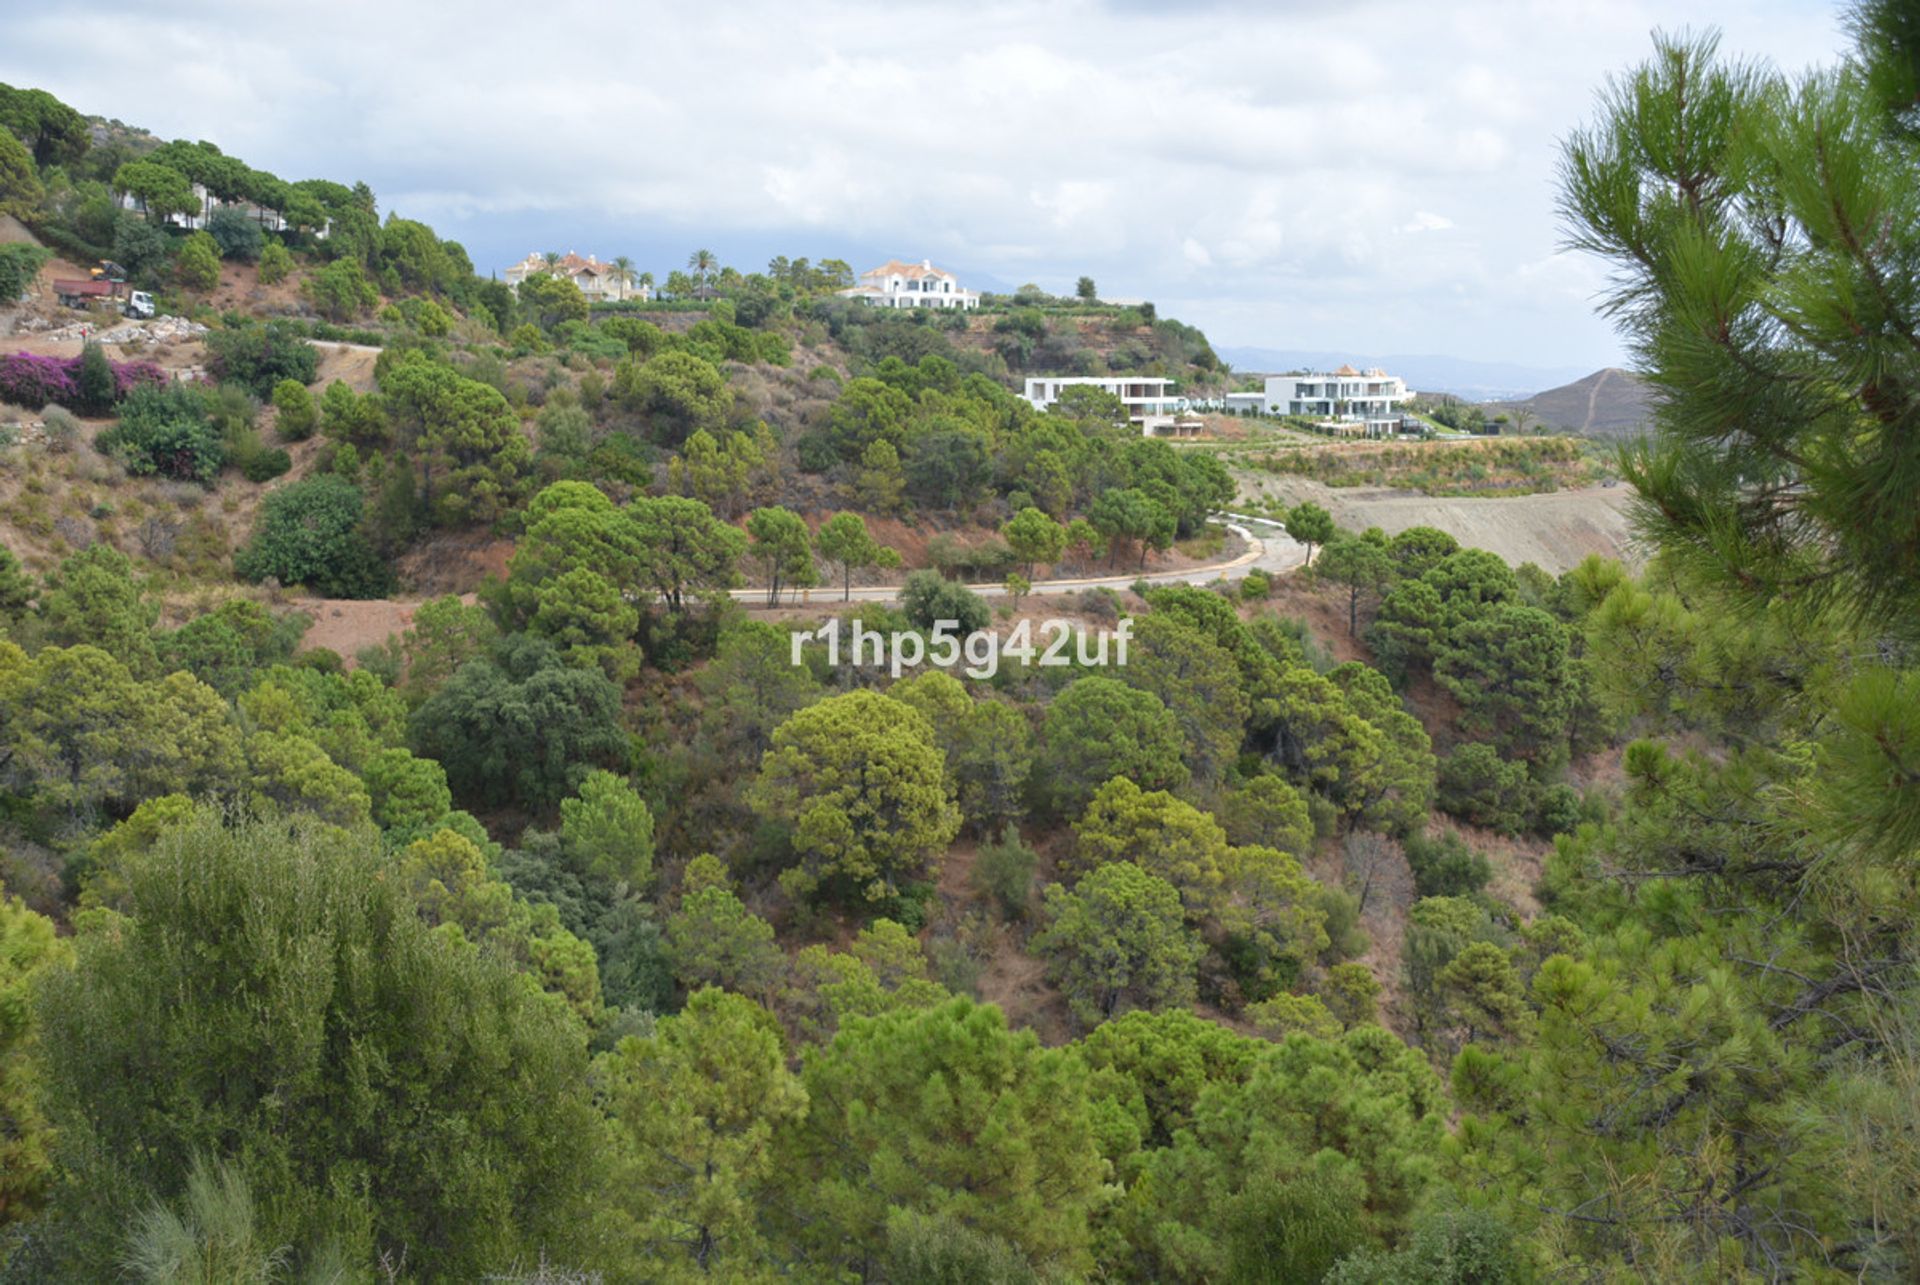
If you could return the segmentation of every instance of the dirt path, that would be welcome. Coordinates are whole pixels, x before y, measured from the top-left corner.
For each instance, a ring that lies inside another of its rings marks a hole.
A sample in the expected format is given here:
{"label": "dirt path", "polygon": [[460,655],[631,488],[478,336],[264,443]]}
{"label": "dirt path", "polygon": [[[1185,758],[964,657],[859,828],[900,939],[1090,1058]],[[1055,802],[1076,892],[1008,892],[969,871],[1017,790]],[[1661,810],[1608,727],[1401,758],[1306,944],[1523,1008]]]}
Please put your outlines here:
{"label": "dirt path", "polygon": [[[340,600],[296,597],[289,603],[292,607],[313,617],[313,623],[301,640],[300,650],[330,649],[350,661],[360,649],[381,644],[410,628],[414,612],[423,600]],[[463,595],[463,601],[473,602],[474,594]]]}

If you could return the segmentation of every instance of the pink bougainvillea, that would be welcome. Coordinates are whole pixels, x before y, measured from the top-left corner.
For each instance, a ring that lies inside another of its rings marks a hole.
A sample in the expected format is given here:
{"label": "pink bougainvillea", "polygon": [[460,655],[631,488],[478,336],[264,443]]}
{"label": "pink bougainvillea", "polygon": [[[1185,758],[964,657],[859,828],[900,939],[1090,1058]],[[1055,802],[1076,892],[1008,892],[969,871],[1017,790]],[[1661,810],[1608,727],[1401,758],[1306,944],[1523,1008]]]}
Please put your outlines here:
{"label": "pink bougainvillea", "polygon": [[162,368],[152,362],[129,362],[125,363],[112,363],[115,378],[116,400],[123,399],[136,388],[142,386],[164,386],[168,381],[168,376]]}
{"label": "pink bougainvillea", "polygon": [[[40,356],[22,352],[0,357],[0,401],[36,410],[50,403],[72,408],[79,402],[78,375],[81,357],[63,358]],[[114,375],[116,400],[123,399],[135,388],[146,385],[163,386],[169,381],[166,372],[151,362],[110,363]]]}
{"label": "pink bougainvillea", "polygon": [[76,376],[80,359],[64,359],[16,353],[0,359],[0,401],[36,410],[48,404],[73,405],[78,396]]}

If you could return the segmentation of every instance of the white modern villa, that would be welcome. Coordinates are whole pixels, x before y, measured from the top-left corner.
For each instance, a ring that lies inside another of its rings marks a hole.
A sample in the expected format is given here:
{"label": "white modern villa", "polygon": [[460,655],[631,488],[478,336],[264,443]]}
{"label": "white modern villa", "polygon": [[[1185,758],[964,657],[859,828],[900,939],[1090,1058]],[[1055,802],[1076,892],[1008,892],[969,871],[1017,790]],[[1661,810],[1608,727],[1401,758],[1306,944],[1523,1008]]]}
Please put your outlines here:
{"label": "white modern villa", "polygon": [[1123,404],[1131,422],[1141,426],[1144,436],[1165,430],[1179,431],[1199,424],[1184,424],[1179,417],[1189,408],[1189,402],[1172,391],[1170,379],[1133,376],[1099,377],[1067,376],[1036,376],[1025,380],[1025,398],[1037,409],[1044,410],[1057,401],[1064,389],[1077,386],[1090,387],[1112,394]]}
{"label": "white modern villa", "polygon": [[896,308],[916,308],[927,307],[973,309],[979,307],[980,293],[962,288],[953,273],[934,267],[927,259],[916,265],[895,259],[862,274],[856,286],[838,292],[840,296],[859,299],[873,306]]}
{"label": "white modern villa", "polygon": [[1360,371],[1348,364],[1330,372],[1297,372],[1267,377],[1264,393],[1227,394],[1224,404],[1229,411],[1275,415],[1294,415],[1337,424],[1369,437],[1392,436],[1402,426],[1402,407],[1412,396],[1403,379],[1376,368]]}

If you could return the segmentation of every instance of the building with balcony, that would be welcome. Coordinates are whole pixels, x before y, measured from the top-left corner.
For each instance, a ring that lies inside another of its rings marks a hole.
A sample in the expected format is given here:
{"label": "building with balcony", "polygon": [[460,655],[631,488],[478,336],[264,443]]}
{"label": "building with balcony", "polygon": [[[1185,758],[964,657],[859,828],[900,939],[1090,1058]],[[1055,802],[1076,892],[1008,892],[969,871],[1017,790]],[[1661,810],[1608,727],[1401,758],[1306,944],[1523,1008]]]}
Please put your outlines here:
{"label": "building with balcony", "polygon": [[1122,403],[1131,422],[1140,426],[1144,435],[1197,430],[1200,422],[1185,417],[1190,402],[1172,391],[1173,380],[1135,376],[1093,377],[1055,375],[1031,377],[1025,381],[1025,397],[1037,409],[1044,410],[1058,400],[1063,390],[1075,386],[1092,387],[1111,394]]}
{"label": "building with balcony", "polygon": [[505,269],[502,274],[503,281],[513,290],[529,276],[542,273],[572,281],[590,303],[650,299],[652,294],[651,288],[615,265],[570,251],[550,265],[542,253],[532,253],[520,262]]}
{"label": "building with balcony", "polygon": [[1403,427],[1402,409],[1412,395],[1403,380],[1374,367],[1363,372],[1345,364],[1333,372],[1298,372],[1268,377],[1263,400],[1264,414],[1291,415],[1358,427],[1354,430],[1370,437],[1391,436]]}
{"label": "building with balcony", "polygon": [[926,307],[972,309],[979,307],[980,295],[976,292],[962,288],[953,274],[936,268],[927,259],[916,265],[896,260],[892,260],[861,275],[858,285],[838,292],[841,297],[859,299],[873,306],[896,308],[919,308]]}

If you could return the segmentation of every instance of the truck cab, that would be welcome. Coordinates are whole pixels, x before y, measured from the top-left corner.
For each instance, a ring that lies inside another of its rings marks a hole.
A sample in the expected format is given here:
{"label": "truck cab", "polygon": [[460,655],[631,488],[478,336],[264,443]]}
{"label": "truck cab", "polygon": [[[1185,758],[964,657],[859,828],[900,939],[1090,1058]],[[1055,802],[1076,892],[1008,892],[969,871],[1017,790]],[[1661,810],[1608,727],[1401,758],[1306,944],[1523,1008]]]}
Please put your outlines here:
{"label": "truck cab", "polygon": [[155,305],[150,293],[142,291],[132,291],[128,296],[123,312],[129,318],[152,318],[155,314]]}

